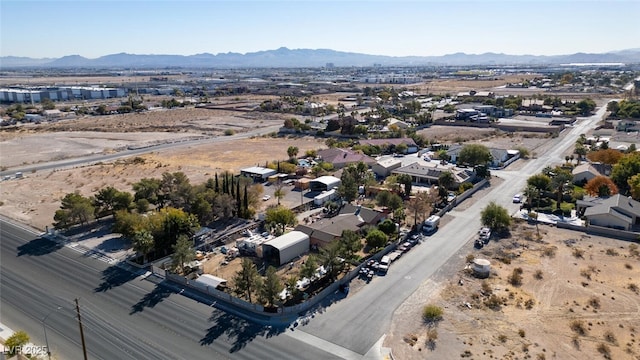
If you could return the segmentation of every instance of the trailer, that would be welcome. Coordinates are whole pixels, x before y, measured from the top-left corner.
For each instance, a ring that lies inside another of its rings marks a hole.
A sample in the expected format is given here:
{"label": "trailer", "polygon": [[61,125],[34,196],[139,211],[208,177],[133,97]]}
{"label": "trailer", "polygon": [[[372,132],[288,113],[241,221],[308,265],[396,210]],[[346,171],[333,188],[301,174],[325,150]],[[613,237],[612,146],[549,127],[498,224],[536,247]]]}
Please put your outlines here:
{"label": "trailer", "polygon": [[432,216],[425,220],[422,227],[423,232],[428,234],[436,231],[439,225],[440,219],[440,217],[436,215],[432,215]]}

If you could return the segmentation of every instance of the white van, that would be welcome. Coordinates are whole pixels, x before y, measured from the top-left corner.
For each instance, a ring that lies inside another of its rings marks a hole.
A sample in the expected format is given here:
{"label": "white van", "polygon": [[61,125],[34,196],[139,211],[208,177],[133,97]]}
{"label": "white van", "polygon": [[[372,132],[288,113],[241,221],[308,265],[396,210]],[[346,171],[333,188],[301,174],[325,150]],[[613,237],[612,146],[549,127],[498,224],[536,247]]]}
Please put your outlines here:
{"label": "white van", "polygon": [[436,231],[439,225],[440,219],[440,217],[436,215],[433,215],[424,221],[422,228],[423,232],[428,234]]}
{"label": "white van", "polygon": [[378,271],[383,274],[384,274],[388,271],[391,261],[389,256],[386,255],[382,257],[379,263]]}

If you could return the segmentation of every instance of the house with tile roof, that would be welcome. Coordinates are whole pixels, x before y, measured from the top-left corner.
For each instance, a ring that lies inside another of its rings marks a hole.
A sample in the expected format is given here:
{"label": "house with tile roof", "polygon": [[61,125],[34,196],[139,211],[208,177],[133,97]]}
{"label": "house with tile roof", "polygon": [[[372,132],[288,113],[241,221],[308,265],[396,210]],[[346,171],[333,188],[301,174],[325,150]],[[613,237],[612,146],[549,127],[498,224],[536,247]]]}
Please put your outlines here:
{"label": "house with tile roof", "polygon": [[340,169],[350,164],[355,163],[362,162],[370,167],[377,162],[371,157],[364,154],[359,153],[349,149],[337,148],[330,148],[328,149],[322,149],[317,152],[317,157],[321,159],[325,162],[332,163],[335,169]]}

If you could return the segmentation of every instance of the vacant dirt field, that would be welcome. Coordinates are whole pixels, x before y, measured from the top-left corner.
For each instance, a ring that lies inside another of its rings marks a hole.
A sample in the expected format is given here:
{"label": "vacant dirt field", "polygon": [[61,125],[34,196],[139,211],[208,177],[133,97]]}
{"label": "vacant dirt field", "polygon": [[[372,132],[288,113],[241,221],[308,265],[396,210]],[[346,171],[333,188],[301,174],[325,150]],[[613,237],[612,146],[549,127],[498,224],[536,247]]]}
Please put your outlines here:
{"label": "vacant dirt field", "polygon": [[95,191],[107,186],[113,186],[123,191],[131,191],[132,184],[145,177],[160,178],[162,173],[181,171],[188,176],[192,184],[202,183],[215,174],[226,170],[237,172],[242,168],[257,165],[263,165],[268,161],[287,159],[287,147],[292,146],[298,147],[301,155],[307,150],[327,147],[322,142],[311,138],[272,138],[266,137],[240,140],[236,140],[232,143],[227,142],[215,143],[191,147],[180,148],[139,156],[145,163],[134,163],[131,159],[58,171],[46,171],[24,174],[24,178],[3,181],[0,190],[1,205],[0,212],[7,217],[27,223],[37,228],[42,229],[51,224],[55,210],[59,209],[61,199],[65,194],[76,191],[86,196],[92,195]]}
{"label": "vacant dirt field", "polygon": [[[553,227],[541,226],[538,240],[535,226],[522,222],[515,225],[509,238],[492,242],[482,250],[473,249],[470,243],[431,280],[427,282],[396,311],[391,331],[385,342],[399,359],[451,359],[455,358],[494,359],[640,359],[640,270],[640,257],[637,244],[629,242],[587,235]],[[444,309],[443,320],[431,327],[436,330],[435,341],[428,342],[427,335],[429,327],[422,321],[421,312],[425,304],[434,304]],[[474,278],[465,268],[467,255],[491,260],[492,275],[486,280]],[[513,278],[514,272],[521,272],[521,280]]]}

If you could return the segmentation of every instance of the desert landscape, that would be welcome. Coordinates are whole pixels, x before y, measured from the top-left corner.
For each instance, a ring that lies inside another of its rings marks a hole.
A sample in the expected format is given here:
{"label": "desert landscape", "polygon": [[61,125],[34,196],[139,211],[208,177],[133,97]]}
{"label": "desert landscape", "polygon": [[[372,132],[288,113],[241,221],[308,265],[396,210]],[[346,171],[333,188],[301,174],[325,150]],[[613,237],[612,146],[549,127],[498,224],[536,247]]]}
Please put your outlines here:
{"label": "desert landscape", "polygon": [[[538,234],[535,225],[517,221],[508,238],[493,240],[481,250],[474,249],[470,242],[433,278],[426,281],[395,313],[391,330],[385,341],[397,359],[451,359],[455,358],[488,359],[640,359],[640,293],[638,280],[640,276],[640,254],[636,243],[606,238],[540,225]],[[468,261],[474,258],[482,258],[491,261],[491,276],[487,279],[475,279],[468,268]],[[443,308],[442,321],[428,324],[422,320],[422,308],[429,303]]]}

